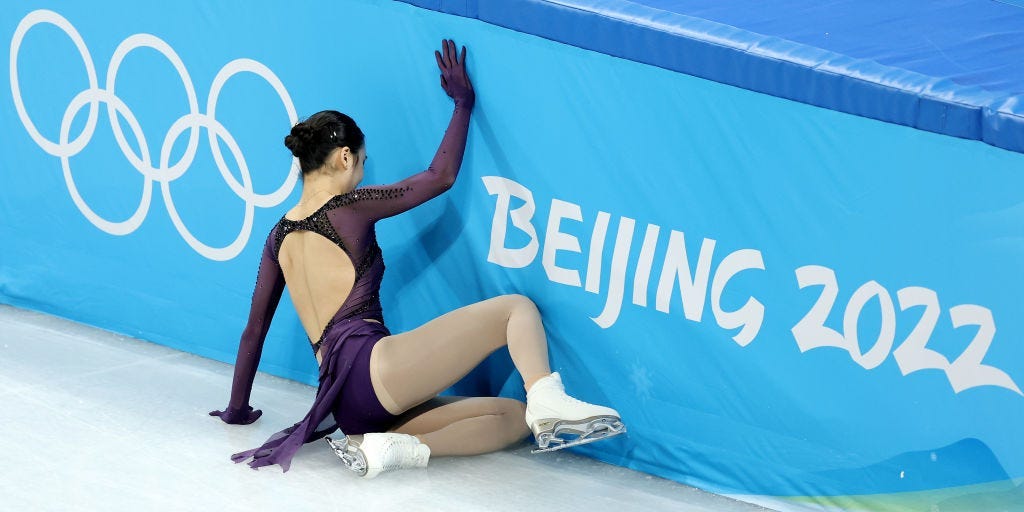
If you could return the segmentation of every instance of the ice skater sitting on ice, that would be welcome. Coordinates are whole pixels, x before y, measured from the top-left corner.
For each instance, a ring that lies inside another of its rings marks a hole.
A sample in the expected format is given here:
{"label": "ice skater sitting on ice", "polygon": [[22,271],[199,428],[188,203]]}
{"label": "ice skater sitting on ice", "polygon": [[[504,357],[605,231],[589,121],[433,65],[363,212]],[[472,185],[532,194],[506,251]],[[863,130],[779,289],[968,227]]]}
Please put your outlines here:
{"label": "ice skater sitting on ice", "polygon": [[[320,368],[317,396],[308,414],[296,424],[275,434],[261,447],[232,456],[237,463],[251,458],[252,468],[278,463],[286,472],[298,448],[340,429],[337,439],[325,438],[347,467],[368,478],[390,470],[426,466],[430,456],[471,455],[501,450],[522,440],[532,430],[542,452],[601,439],[626,431],[616,410],[591,404],[566,396],[559,374],[550,371],[546,339],[539,311],[531,300],[521,295],[499,296],[456,309],[407,332],[392,334],[383,323],[379,292],[384,266],[374,229],[376,221],[402,213],[446,191],[454,184],[463,158],[475,95],[465,68],[466,48],[459,55],[453,41],[445,40],[442,52],[435,52],[443,89],[454,101],[454,112],[440,145],[428,169],[389,186],[359,187],[367,158],[363,133],[350,117],[335,111],[321,111],[293,127],[284,142],[301,164],[303,185],[300,201],[273,227],[266,241],[260,263],[249,319],[241,337],[229,405],[225,410],[210,412],[230,424],[250,424],[262,414],[248,403],[265,336],[285,285],[309,339]],[[527,389],[527,404],[507,398],[438,396],[495,351],[506,345]]]}

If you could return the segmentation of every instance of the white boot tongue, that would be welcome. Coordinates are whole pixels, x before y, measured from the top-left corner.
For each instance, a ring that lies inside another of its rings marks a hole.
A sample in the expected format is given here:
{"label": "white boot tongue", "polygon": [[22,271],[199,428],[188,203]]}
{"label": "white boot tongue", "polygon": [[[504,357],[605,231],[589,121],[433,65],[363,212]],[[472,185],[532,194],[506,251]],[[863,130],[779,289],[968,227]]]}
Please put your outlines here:
{"label": "white boot tongue", "polygon": [[560,376],[558,372],[554,372],[539,379],[531,385],[530,389],[526,391],[528,394],[548,387],[553,387],[564,391],[564,386],[562,383]]}

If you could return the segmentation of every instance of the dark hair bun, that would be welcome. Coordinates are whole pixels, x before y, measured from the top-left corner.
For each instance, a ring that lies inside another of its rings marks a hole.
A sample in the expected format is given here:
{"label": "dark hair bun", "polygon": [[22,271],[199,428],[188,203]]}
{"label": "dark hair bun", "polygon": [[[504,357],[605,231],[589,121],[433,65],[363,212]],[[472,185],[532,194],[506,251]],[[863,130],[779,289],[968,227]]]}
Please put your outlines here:
{"label": "dark hair bun", "polygon": [[285,146],[290,150],[295,157],[301,159],[309,155],[315,147],[314,135],[314,129],[307,123],[303,122],[298,124],[293,127],[289,135],[285,137],[284,142]]}
{"label": "dark hair bun", "polygon": [[316,169],[322,166],[329,155],[335,148],[349,147],[354,153],[364,146],[364,134],[349,116],[333,110],[326,110],[317,113],[294,126],[284,140],[285,145],[299,161],[301,170],[305,173]]}

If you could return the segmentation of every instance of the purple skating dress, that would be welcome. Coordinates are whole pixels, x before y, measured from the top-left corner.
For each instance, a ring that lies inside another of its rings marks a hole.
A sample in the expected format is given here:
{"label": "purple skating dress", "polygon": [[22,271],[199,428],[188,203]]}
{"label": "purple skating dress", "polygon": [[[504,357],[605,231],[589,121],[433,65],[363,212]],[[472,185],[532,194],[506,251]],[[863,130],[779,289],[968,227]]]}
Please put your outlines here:
{"label": "purple skating dress", "polygon": [[369,355],[374,343],[390,333],[383,323],[379,291],[385,267],[374,229],[375,222],[408,210],[440,194],[452,186],[461,166],[474,99],[470,89],[468,95],[456,95],[454,112],[441,144],[428,169],[389,186],[363,187],[334,197],[306,219],[295,221],[282,218],[268,236],[261,259],[248,322],[241,339],[229,405],[224,420],[234,424],[248,411],[250,393],[266,334],[285,285],[285,280],[276,257],[286,234],[299,230],[315,232],[335,243],[352,261],[357,274],[351,292],[325,328],[313,349],[322,353],[316,398],[308,413],[301,421],[273,435],[260,447],[233,455],[232,460],[239,463],[252,457],[251,468],[279,464],[287,472],[293,455],[305,443],[317,440],[339,428],[347,435],[386,430],[396,419],[380,405],[369,381]]}

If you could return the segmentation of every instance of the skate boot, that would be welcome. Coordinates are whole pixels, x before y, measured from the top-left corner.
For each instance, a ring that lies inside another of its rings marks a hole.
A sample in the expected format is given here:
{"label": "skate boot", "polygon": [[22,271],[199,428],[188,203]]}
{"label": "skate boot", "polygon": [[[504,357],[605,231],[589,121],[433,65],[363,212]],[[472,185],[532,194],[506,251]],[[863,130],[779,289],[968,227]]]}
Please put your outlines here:
{"label": "skate boot", "polygon": [[[526,422],[533,432],[539,447],[533,453],[552,451],[592,442],[623,433],[626,431],[618,413],[613,409],[584,402],[571,397],[566,394],[558,372],[538,380],[527,392]],[[574,437],[565,437],[566,433]]]}
{"label": "skate boot", "polygon": [[365,478],[372,478],[381,473],[408,468],[426,468],[431,450],[428,446],[420,443],[418,439],[411,435],[391,433],[367,433],[359,444],[355,443],[347,436],[338,441],[326,437],[328,443],[347,468]]}

